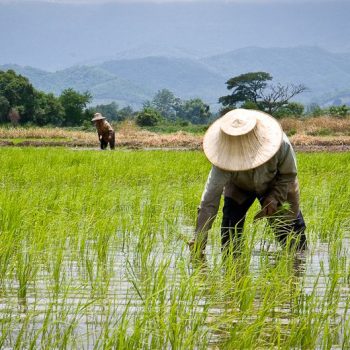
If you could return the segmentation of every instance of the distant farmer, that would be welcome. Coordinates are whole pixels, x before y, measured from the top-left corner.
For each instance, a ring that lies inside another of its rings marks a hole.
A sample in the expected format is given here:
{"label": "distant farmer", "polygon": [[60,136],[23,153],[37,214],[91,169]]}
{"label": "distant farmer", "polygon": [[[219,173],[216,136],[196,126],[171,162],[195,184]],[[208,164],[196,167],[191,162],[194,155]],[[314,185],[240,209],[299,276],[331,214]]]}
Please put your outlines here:
{"label": "distant farmer", "polygon": [[262,208],[255,216],[255,220],[266,217],[274,232],[278,241],[285,247],[290,238],[291,245],[298,249],[306,249],[305,223],[299,207],[299,189],[297,177],[297,170],[295,154],[287,137],[283,132],[279,123],[272,116],[260,111],[241,109],[236,109],[229,112],[214,122],[209,128],[204,137],[203,144],[204,151],[206,156],[212,164],[199,207],[194,238],[189,243],[190,249],[202,255],[206,247],[208,232],[217,214],[222,193],[224,197],[223,217],[221,227],[221,235],[222,251],[226,253],[230,250],[239,251],[246,212],[257,198]]}
{"label": "distant farmer", "polygon": [[101,113],[95,113],[93,118],[92,121],[95,125],[98,133],[98,137],[100,142],[100,148],[103,150],[107,148],[108,144],[108,142],[112,151],[115,147],[115,132],[111,125],[108,122],[105,117],[103,117]]}

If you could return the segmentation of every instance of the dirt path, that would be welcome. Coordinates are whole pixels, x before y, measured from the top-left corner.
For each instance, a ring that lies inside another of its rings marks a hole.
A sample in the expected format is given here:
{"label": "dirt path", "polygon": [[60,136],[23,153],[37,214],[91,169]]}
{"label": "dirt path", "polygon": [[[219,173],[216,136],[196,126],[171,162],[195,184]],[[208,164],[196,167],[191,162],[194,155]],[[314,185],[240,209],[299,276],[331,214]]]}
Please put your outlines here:
{"label": "dirt path", "polygon": [[[139,150],[143,149],[150,150],[201,150],[202,146],[201,142],[172,142],[154,143],[144,142],[137,140],[130,141],[118,142],[115,147],[133,150]],[[75,141],[56,141],[34,140],[36,141],[27,140],[15,143],[7,140],[0,140],[0,147],[65,147],[83,150],[99,149],[99,145],[97,142]],[[350,144],[333,144],[329,142],[327,144],[319,143],[308,144],[294,143],[292,141],[295,151],[300,152],[350,152]]]}

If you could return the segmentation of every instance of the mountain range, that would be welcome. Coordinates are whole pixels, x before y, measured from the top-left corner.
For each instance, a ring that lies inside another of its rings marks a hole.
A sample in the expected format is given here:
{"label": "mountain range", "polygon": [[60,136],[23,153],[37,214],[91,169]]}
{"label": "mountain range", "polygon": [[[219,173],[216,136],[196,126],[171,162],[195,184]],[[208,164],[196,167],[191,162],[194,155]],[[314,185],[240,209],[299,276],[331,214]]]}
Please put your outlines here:
{"label": "mountain range", "polygon": [[229,78],[248,72],[263,71],[270,73],[273,78],[273,83],[290,84],[304,84],[309,90],[296,97],[297,101],[306,104],[316,103],[322,106],[337,104],[350,103],[350,53],[336,53],[327,51],[318,47],[311,47],[280,48],[269,48],[249,47],[220,54],[197,58],[193,57],[176,57],[152,56],[110,60],[94,64],[75,65],[71,67],[53,72],[31,67],[10,64],[0,65],[0,70],[12,69],[28,78],[37,89],[58,94],[64,89],[70,87],[82,92],[88,90],[93,94],[93,104],[115,101],[121,106],[130,105],[135,108],[139,108],[146,100],[151,100],[158,90],[166,88],[182,99],[200,98],[211,106],[214,110],[218,108],[217,102],[219,97],[228,94],[225,83]]}

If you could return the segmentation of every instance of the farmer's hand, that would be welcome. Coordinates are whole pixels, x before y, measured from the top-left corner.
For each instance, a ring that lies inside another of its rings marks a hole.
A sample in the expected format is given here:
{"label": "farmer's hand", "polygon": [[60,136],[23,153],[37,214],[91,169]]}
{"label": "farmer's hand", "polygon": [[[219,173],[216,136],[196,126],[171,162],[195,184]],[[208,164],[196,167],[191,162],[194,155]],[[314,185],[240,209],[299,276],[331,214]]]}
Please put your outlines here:
{"label": "farmer's hand", "polygon": [[263,203],[262,208],[262,210],[265,216],[270,216],[274,215],[277,211],[278,207],[278,201],[272,198],[266,198]]}
{"label": "farmer's hand", "polygon": [[278,208],[278,203],[275,199],[267,197],[264,201],[263,201],[261,210],[255,214],[254,219],[254,221],[265,218],[273,215],[277,212]]}

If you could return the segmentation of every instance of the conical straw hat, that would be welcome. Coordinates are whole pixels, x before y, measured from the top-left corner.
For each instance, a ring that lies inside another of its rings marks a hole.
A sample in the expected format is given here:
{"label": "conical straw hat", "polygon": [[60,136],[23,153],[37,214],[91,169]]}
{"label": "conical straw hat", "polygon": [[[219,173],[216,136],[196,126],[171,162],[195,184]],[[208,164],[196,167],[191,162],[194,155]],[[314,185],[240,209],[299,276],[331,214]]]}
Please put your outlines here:
{"label": "conical straw hat", "polygon": [[95,112],[94,117],[91,121],[103,120],[107,118],[103,117],[101,113],[96,113]]}
{"label": "conical straw hat", "polygon": [[212,124],[207,131],[204,137],[203,143],[204,153],[212,164],[224,170],[233,171],[241,171],[255,168],[266,162],[276,154],[282,144],[283,132],[281,126],[273,117],[261,111],[241,109],[236,109],[227,113]]}

